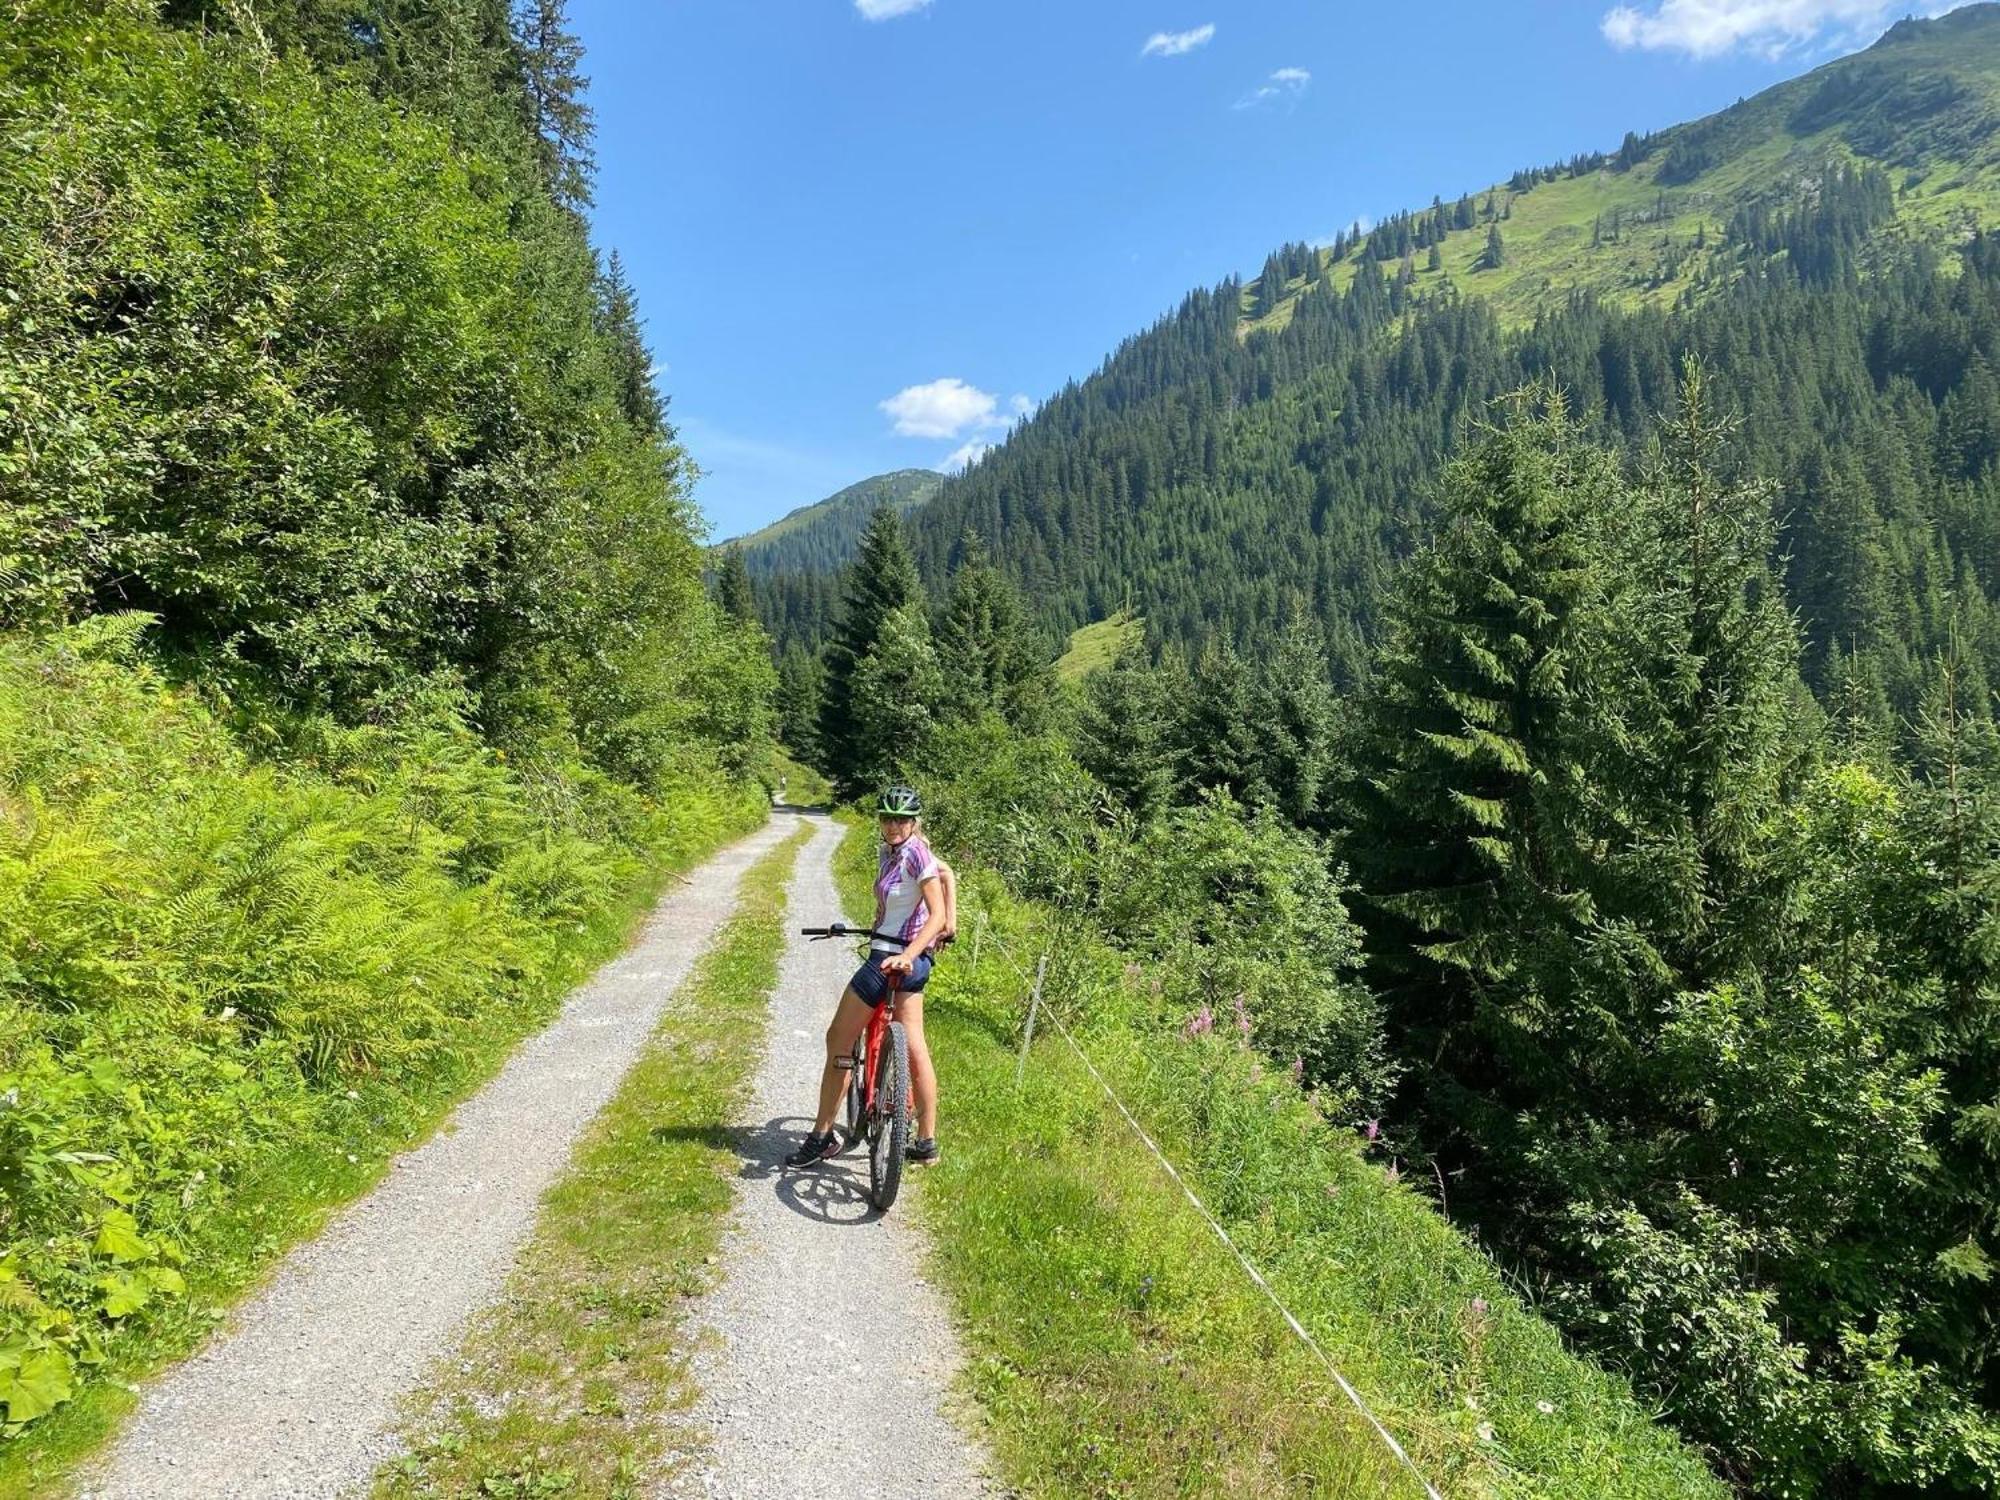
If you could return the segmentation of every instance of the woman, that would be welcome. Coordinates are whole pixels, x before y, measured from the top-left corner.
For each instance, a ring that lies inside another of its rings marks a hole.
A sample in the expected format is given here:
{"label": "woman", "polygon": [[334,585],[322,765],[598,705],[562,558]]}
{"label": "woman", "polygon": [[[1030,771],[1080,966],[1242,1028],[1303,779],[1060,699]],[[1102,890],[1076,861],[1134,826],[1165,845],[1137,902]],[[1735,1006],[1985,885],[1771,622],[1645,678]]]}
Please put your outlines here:
{"label": "woman", "polygon": [[931,948],[955,932],[955,878],[948,865],[935,857],[920,832],[922,801],[913,788],[897,785],[882,792],[877,808],[882,843],[872,932],[894,936],[871,938],[869,956],[849,981],[826,1033],[827,1049],[814,1128],[785,1161],[790,1168],[812,1165],[836,1155],[841,1145],[832,1124],[847,1080],[839,1062],[848,1057],[868,1022],[870,1011],[886,999],[892,980],[900,996],[896,1013],[907,1035],[918,1135],[906,1152],[907,1159],[928,1166],[940,1158],[936,1137],[937,1083],[924,1036],[922,990],[932,968]]}

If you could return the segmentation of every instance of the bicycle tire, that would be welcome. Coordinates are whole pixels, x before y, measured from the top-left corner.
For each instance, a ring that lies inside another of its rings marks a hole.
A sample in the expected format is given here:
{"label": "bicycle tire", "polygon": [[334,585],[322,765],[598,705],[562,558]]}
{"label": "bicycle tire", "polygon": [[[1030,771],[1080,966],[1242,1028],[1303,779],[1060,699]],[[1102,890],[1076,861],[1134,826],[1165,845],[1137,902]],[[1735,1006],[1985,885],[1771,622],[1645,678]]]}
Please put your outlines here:
{"label": "bicycle tire", "polygon": [[844,1140],[838,1154],[845,1155],[862,1139],[867,1126],[863,1105],[863,1074],[866,1062],[866,1032],[856,1040],[852,1055],[852,1066],[847,1069],[847,1083],[844,1095],[845,1123],[843,1131]]}
{"label": "bicycle tire", "polygon": [[898,1195],[910,1126],[910,1078],[907,1034],[901,1022],[891,1022],[880,1056],[876,1084],[876,1119],[870,1142],[870,1202],[877,1210],[886,1211],[893,1205]]}

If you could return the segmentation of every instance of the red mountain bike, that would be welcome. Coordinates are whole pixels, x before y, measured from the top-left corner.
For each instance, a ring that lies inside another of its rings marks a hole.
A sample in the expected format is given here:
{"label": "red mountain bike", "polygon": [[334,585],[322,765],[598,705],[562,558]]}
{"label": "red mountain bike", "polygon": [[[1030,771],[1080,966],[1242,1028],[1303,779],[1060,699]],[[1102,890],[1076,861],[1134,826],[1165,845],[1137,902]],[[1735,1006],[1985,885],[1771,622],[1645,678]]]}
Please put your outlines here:
{"label": "red mountain bike", "polygon": [[[842,1155],[864,1140],[869,1146],[870,1180],[869,1203],[879,1211],[889,1210],[898,1195],[905,1151],[911,1131],[913,1106],[907,1034],[896,1015],[900,992],[892,976],[883,1003],[873,1009],[869,1023],[856,1042],[852,1054],[837,1064],[848,1071]],[[815,941],[836,938],[878,938],[900,944],[899,937],[836,923],[826,928],[801,928],[801,934]]]}

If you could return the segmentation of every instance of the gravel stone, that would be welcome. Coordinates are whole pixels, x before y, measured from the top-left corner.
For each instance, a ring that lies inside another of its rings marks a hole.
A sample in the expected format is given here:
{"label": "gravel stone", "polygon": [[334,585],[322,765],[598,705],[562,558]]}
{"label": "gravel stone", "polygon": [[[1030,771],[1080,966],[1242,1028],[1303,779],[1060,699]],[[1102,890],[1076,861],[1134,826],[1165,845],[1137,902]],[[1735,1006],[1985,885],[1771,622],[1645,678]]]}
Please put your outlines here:
{"label": "gravel stone", "polygon": [[377,1465],[399,1452],[399,1403],[439,1360],[453,1357],[468,1319],[501,1294],[506,1274],[531,1231],[542,1194],[565,1166],[576,1138],[612,1095],[698,955],[735,908],[740,878],[757,859],[797,828],[796,815],[780,813],[757,832],[712,858],[653,910],[637,943],[573,993],[555,1021],[520,1047],[494,1079],[314,1240],[297,1248],[204,1350],[150,1385],[102,1467],[81,1486],[84,1500],[306,1500],[366,1492]]}
{"label": "gravel stone", "polygon": [[701,1397],[691,1415],[708,1443],[673,1482],[672,1494],[695,1500],[949,1500],[998,1494],[982,1445],[947,1413],[962,1354],[945,1303],[920,1272],[925,1240],[910,1213],[922,1168],[907,1168],[901,1198],[889,1215],[878,1215],[866,1202],[868,1166],[860,1150],[803,1172],[785,1172],[781,1160],[807,1129],[824,1053],[823,1029],[857,960],[851,945],[802,939],[798,927],[826,925],[843,914],[830,869],[840,829],[815,815],[815,833],[796,863],[788,895],[788,942],[771,1008],[767,1047],[735,1138],[742,1161],[736,1205],[721,1253],[726,1278],[697,1309],[691,1324],[709,1328],[693,1363]]}

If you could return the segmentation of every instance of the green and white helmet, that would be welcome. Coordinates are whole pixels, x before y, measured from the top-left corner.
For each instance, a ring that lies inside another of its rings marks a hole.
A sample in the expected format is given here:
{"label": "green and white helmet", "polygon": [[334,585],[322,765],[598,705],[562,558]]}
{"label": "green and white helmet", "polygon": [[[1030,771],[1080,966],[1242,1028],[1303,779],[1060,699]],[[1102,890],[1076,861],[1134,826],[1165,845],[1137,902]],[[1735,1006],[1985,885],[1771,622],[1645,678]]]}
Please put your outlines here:
{"label": "green and white helmet", "polygon": [[900,818],[914,818],[923,815],[922,799],[915,789],[906,785],[899,784],[886,787],[878,797],[876,810],[879,817]]}

